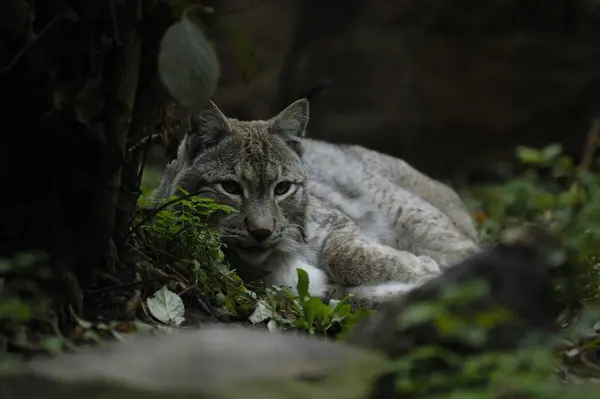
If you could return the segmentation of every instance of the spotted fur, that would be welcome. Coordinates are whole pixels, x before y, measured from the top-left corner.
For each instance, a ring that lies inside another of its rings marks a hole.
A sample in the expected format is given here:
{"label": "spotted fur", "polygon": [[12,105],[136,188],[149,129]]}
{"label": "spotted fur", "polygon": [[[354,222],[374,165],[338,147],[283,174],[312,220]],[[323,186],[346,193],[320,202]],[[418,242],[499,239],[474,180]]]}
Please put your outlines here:
{"label": "spotted fur", "polygon": [[309,102],[302,98],[269,120],[243,121],[226,117],[212,101],[202,113],[190,116],[189,129],[180,145],[177,158],[168,165],[154,198],[158,199],[178,194],[177,187],[231,206],[239,211],[218,220],[228,259],[244,279],[266,274],[269,282],[294,289],[297,281],[296,267],[305,269],[309,276],[311,294],[323,296],[335,291],[334,298],[353,293],[355,304],[371,309],[391,297],[407,291],[479,249],[473,222],[462,201],[451,188],[422,174],[403,161],[359,146],[336,145],[304,137],[309,117]]}

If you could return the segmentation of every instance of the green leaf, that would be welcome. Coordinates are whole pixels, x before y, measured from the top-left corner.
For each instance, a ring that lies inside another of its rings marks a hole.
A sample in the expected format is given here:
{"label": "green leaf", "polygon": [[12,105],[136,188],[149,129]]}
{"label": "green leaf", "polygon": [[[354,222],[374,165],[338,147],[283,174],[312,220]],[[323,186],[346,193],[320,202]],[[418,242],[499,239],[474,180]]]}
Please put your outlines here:
{"label": "green leaf", "polygon": [[151,325],[140,321],[134,321],[133,324],[134,329],[136,333],[140,333],[147,334],[151,333],[155,330],[154,329]]}
{"label": "green leaf", "polygon": [[79,326],[85,330],[87,330],[91,328],[92,327],[92,323],[83,319],[78,316],[73,312],[71,312],[72,317],[74,318]]}
{"label": "green leaf", "polygon": [[58,337],[51,337],[40,340],[40,345],[47,351],[53,354],[58,354],[62,353],[62,340]]}
{"label": "green leaf", "polygon": [[268,303],[263,300],[259,300],[256,304],[256,307],[254,311],[248,318],[251,323],[256,324],[268,319],[272,316],[273,313],[271,307]]}
{"label": "green leaf", "polygon": [[185,320],[184,318],[185,308],[182,299],[176,294],[172,292],[164,285],[160,290],[156,291],[152,297],[147,298],[147,303],[149,310],[153,317],[165,324],[178,326]]}
{"label": "green leaf", "polygon": [[552,144],[542,149],[542,156],[544,161],[549,162],[553,160],[561,154],[562,154],[563,150],[563,149],[561,144]]}
{"label": "green leaf", "polygon": [[422,302],[418,303],[412,304],[406,308],[404,312],[399,317],[400,324],[406,327],[417,325],[431,321],[441,314],[443,314],[444,309],[442,305],[435,303]]}
{"label": "green leaf", "polygon": [[215,304],[217,306],[221,306],[225,305],[226,300],[226,296],[221,292],[220,292],[216,294],[214,298]]}
{"label": "green leaf", "polygon": [[0,320],[5,319],[10,319],[19,322],[25,322],[29,320],[32,315],[32,311],[30,307],[25,303],[17,299],[8,299],[0,301]]}
{"label": "green leaf", "polygon": [[335,307],[332,312],[333,316],[332,317],[332,321],[337,322],[335,321],[340,322],[344,320],[350,313],[352,309],[350,304],[343,302],[339,302]]}
{"label": "green leaf", "polygon": [[98,343],[102,342],[101,341],[99,334],[92,330],[86,330],[83,335],[83,339],[87,341],[92,341]]}
{"label": "green leaf", "polygon": [[207,38],[203,30],[184,13],[182,20],[174,24],[167,30],[162,39],[158,59],[158,71],[162,82],[170,94],[182,105],[188,108],[194,113],[203,110],[215,91],[220,74],[220,64],[215,50]]}
{"label": "green leaf", "polygon": [[304,302],[304,298],[308,296],[309,296],[309,290],[308,292],[309,284],[309,278],[307,273],[304,269],[298,268],[296,269],[298,277],[297,288],[298,295],[302,303]]}
{"label": "green leaf", "polygon": [[529,164],[537,164],[541,163],[544,159],[542,152],[536,149],[528,147],[523,146],[519,146],[517,149],[517,156],[521,162]]}
{"label": "green leaf", "polygon": [[532,198],[534,206],[539,210],[543,210],[550,209],[554,206],[555,202],[555,196],[549,193],[542,192]]}

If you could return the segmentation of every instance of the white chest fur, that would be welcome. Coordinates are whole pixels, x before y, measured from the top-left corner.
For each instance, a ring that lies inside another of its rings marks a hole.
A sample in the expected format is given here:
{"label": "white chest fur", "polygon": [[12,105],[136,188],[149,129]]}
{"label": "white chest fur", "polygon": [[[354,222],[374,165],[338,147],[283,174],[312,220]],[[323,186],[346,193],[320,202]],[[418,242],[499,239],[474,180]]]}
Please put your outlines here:
{"label": "white chest fur", "polygon": [[298,278],[297,269],[301,268],[308,274],[309,282],[309,291],[310,295],[319,297],[324,295],[327,291],[328,287],[328,278],[325,272],[309,263],[306,259],[300,256],[291,254],[282,259],[271,267],[270,266],[271,273],[268,278],[268,282],[273,285],[282,286],[289,289],[292,293],[297,294],[297,286]]}

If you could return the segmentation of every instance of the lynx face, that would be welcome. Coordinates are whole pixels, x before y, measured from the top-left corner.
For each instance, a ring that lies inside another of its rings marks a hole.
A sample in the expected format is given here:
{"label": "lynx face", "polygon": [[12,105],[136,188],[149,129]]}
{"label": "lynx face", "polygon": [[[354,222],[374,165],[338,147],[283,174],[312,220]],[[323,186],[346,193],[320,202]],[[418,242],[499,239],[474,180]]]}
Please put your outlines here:
{"label": "lynx face", "polygon": [[303,240],[303,230],[309,196],[305,187],[306,171],[300,157],[301,151],[299,140],[304,134],[308,118],[308,104],[306,100],[298,100],[272,119],[265,121],[242,121],[226,118],[212,102],[199,116],[190,116],[189,129],[179,149],[179,158],[183,163],[183,168],[175,180],[174,188],[178,186],[189,192],[197,192],[199,197],[209,198],[232,207],[238,211],[217,219],[217,225],[221,231],[223,242],[251,263],[261,263],[274,250],[293,252]]}

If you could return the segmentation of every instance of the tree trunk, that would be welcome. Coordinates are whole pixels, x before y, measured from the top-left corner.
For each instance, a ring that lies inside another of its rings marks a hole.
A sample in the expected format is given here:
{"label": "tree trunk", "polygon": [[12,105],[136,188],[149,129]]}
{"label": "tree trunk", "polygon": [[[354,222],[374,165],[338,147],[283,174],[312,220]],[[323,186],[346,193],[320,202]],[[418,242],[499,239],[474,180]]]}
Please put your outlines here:
{"label": "tree trunk", "polygon": [[[156,57],[160,37],[172,20],[172,14],[150,1],[142,8],[142,0],[115,3],[102,0],[70,1],[56,0],[38,3],[33,11],[17,1],[4,2],[0,7],[0,90],[9,104],[3,108],[4,137],[0,152],[0,168],[3,186],[3,218],[0,231],[0,257],[11,257],[23,251],[40,250],[49,255],[48,263],[55,272],[51,287],[59,304],[72,303],[76,311],[82,310],[83,297],[80,287],[88,285],[93,272],[99,269],[110,271],[117,260],[117,248],[124,249],[123,241],[135,210],[135,200],[122,204],[127,193],[136,192],[130,176],[137,176],[139,157],[127,157],[127,148],[140,130],[148,109],[135,104],[139,88],[156,90]],[[158,116],[167,103],[164,97],[151,106]],[[146,14],[162,20],[161,24],[143,25]]]}

